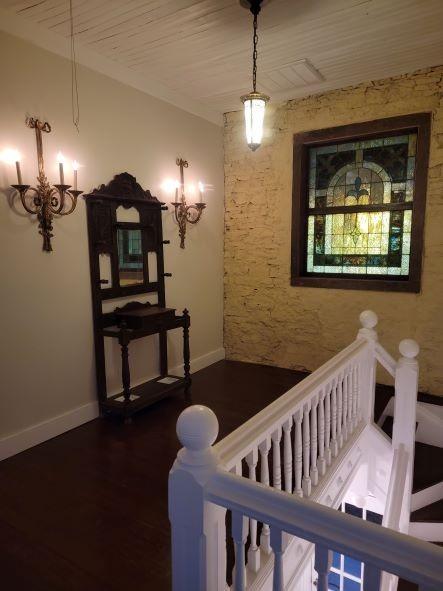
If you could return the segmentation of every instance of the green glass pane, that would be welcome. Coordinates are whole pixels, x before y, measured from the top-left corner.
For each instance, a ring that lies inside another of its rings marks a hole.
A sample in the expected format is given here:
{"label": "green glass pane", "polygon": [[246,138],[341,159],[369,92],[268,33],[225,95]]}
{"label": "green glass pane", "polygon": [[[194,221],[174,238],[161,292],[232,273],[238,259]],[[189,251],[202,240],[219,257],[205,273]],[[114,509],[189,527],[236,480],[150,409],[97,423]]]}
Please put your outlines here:
{"label": "green glass pane", "polygon": [[308,235],[308,241],[307,252],[309,253],[313,253],[314,251],[314,237],[311,233],[311,235]]}
{"label": "green glass pane", "polygon": [[411,232],[412,210],[406,210],[404,211],[404,215],[403,230],[406,232]]}
{"label": "green glass pane", "polygon": [[402,246],[402,253],[405,254],[410,254],[410,246],[411,234],[406,232],[403,233]]}
{"label": "green glass pane", "polygon": [[309,254],[307,258],[307,272],[313,272],[314,265],[313,264],[313,255],[311,254]]}
{"label": "green glass pane", "polygon": [[409,255],[403,255],[401,261],[401,275],[408,275],[409,273]]}
{"label": "green glass pane", "polygon": [[308,219],[308,235],[313,235],[314,231],[314,216],[309,216]]}
{"label": "green glass pane", "polygon": [[396,136],[384,138],[383,143],[383,145],[387,146],[392,145],[405,143],[409,143],[409,138],[406,134],[401,136]]}
{"label": "green glass pane", "polygon": [[414,179],[415,175],[415,157],[410,157],[408,158],[407,171],[407,178],[410,179]]}
{"label": "green glass pane", "polygon": [[315,193],[316,195],[315,189],[309,189],[309,208],[314,208],[315,206]]}
{"label": "green glass pane", "polygon": [[406,201],[408,201],[409,202],[413,200],[414,185],[414,181],[410,180],[409,179],[406,183]]}

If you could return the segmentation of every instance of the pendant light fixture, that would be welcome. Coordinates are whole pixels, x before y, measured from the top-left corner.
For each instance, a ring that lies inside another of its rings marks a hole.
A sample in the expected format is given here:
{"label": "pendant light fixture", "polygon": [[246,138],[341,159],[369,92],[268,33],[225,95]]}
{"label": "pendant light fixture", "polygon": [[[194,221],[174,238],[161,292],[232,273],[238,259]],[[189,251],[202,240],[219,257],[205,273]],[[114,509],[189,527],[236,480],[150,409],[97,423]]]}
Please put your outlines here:
{"label": "pendant light fixture", "polygon": [[257,26],[257,22],[263,0],[240,0],[241,6],[249,9],[253,16],[253,70],[252,74],[253,84],[253,90],[248,94],[241,97],[244,106],[246,138],[249,147],[254,151],[260,146],[263,133],[263,126],[266,104],[269,100],[268,96],[256,91],[257,61],[257,47],[258,41]]}

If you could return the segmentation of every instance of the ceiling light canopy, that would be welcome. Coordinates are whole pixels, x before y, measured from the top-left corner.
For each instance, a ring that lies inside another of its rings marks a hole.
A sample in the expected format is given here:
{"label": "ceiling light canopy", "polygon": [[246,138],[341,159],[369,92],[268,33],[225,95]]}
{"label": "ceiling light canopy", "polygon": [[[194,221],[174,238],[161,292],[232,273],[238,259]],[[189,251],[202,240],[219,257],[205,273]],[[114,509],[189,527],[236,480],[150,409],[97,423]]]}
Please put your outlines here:
{"label": "ceiling light canopy", "polygon": [[263,127],[266,104],[269,100],[268,96],[256,91],[257,61],[257,49],[258,41],[257,26],[258,14],[260,13],[261,7],[264,3],[263,0],[240,0],[240,4],[244,7],[248,8],[253,15],[253,70],[252,74],[253,84],[253,90],[248,94],[241,97],[244,106],[246,138],[249,147],[254,151],[260,146],[263,134]]}

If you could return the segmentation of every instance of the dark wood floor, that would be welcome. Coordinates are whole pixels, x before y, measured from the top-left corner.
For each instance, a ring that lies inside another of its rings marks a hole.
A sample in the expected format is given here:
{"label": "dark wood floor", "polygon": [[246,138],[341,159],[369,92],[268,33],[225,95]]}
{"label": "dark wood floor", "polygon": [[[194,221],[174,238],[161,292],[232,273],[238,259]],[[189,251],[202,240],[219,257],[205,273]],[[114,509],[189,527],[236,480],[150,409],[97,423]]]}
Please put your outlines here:
{"label": "dark wood floor", "polygon": [[[0,588],[6,591],[126,591],[171,590],[169,524],[167,514],[167,485],[168,473],[179,447],[175,432],[176,419],[186,405],[180,394],[155,405],[136,417],[130,425],[96,420],[0,463]],[[303,378],[304,374],[289,370],[227,361],[222,361],[193,375],[193,402],[209,405],[219,417],[221,438],[226,435]]]}
{"label": "dark wood floor", "polygon": [[[175,432],[176,418],[186,406],[182,394],[161,402],[135,417],[130,425],[98,419],[0,463],[0,590],[10,591],[169,591],[171,582],[169,527],[167,512],[167,485],[168,473],[179,447]],[[226,435],[306,376],[302,373],[284,369],[223,360],[193,375],[193,402],[209,405],[217,415],[220,423],[220,438]],[[378,386],[374,415],[378,417],[392,393],[392,389]]]}

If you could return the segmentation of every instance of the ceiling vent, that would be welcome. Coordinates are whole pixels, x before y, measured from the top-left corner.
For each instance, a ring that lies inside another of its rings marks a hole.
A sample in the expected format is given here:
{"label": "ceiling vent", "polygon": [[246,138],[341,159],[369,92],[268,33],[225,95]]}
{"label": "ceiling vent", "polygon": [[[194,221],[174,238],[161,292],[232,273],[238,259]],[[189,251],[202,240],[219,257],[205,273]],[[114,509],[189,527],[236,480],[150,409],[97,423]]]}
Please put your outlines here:
{"label": "ceiling vent", "polygon": [[285,65],[279,68],[264,73],[260,75],[260,87],[267,92],[272,93],[288,91],[294,88],[298,88],[308,86],[324,80],[323,76],[320,73],[307,59],[301,59]]}

